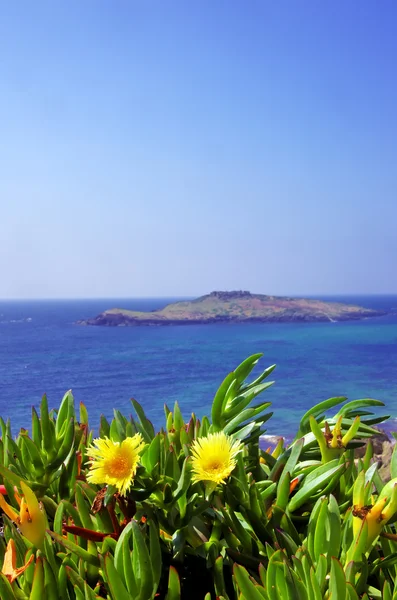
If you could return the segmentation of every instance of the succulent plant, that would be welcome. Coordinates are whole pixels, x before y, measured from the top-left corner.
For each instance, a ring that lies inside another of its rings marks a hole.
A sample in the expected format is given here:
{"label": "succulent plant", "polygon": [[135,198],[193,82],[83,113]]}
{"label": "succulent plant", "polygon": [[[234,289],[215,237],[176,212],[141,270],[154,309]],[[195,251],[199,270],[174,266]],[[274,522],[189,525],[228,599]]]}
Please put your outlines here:
{"label": "succulent plant", "polygon": [[77,415],[71,391],[66,393],[58,410],[49,411],[46,396],[42,400],[39,412],[33,409],[30,433],[23,428],[14,439],[9,422],[0,421],[0,507],[3,512],[3,535],[0,539],[0,600],[89,600],[100,598],[111,600],[191,599],[292,600],[397,599],[397,535],[394,522],[397,518],[397,457],[393,454],[391,482],[382,483],[369,441],[363,458],[355,457],[355,449],[376,433],[372,426],[388,418],[372,414],[371,409],[383,405],[372,398],[348,402],[346,398],[331,398],[311,408],[301,420],[296,438],[288,445],[282,439],[273,450],[262,450],[260,441],[271,413],[270,402],[256,399],[274,383],[267,381],[275,366],[266,369],[252,381],[247,380],[261,357],[260,353],[248,358],[224,379],[214,397],[210,418],[199,419],[193,414],[185,422],[177,402],[172,410],[165,406],[165,425],[157,433],[138,402],[132,401],[136,417],[128,419],[116,409],[111,423],[102,417],[97,438],[90,429],[84,404]]}

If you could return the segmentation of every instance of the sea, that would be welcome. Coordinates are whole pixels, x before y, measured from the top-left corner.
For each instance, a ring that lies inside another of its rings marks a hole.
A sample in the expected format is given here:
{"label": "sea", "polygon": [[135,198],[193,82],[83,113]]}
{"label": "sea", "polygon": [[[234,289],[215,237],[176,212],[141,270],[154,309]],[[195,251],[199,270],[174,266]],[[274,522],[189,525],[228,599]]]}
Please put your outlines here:
{"label": "sea", "polygon": [[383,401],[386,405],[381,414],[391,415],[385,429],[389,432],[397,429],[397,296],[375,296],[324,297],[320,299],[351,303],[387,311],[388,315],[354,322],[233,324],[189,325],[158,327],[98,327],[77,325],[76,321],[94,316],[108,308],[115,307],[150,311],[164,306],[178,298],[164,298],[45,301],[0,301],[0,416],[11,421],[13,436],[22,427],[30,429],[32,405],[38,408],[42,395],[46,392],[50,407],[57,407],[65,392],[72,388],[77,408],[81,401],[88,407],[91,427],[97,432],[101,413],[111,420],[114,407],[129,417],[133,411],[130,399],[135,397],[142,405],[157,429],[164,424],[164,403],[171,407],[177,401],[187,421],[193,411],[200,417],[209,413],[214,394],[225,376],[249,355],[260,352],[264,355],[252,374],[253,378],[269,365],[278,365],[271,377],[276,383],[262,394],[262,398],[271,402],[274,414],[267,424],[267,434],[293,437],[301,417],[314,404],[333,396],[345,396],[350,399],[373,398]]}

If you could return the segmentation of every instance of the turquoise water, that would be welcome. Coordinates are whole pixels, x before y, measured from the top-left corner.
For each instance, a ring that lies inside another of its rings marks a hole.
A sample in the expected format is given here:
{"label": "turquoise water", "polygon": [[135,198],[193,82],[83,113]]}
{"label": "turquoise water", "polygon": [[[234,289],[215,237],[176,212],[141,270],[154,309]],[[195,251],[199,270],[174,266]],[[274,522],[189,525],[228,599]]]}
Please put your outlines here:
{"label": "turquoise water", "polygon": [[277,363],[277,370],[272,374],[277,383],[263,394],[273,405],[274,415],[268,424],[268,433],[291,435],[302,414],[314,403],[335,395],[347,395],[350,399],[372,397],[385,401],[389,414],[397,417],[397,296],[374,296],[339,298],[366,306],[394,311],[389,316],[349,323],[291,324],[230,324],[127,328],[85,327],[74,325],[75,320],[92,316],[111,306],[148,310],[160,307],[173,299],[155,299],[70,301],[0,302],[0,414],[5,418],[11,417],[14,433],[21,426],[28,426],[27,417],[33,405],[37,406],[43,393],[47,393],[50,405],[56,407],[66,389],[72,388],[76,401],[83,401],[88,407],[92,426],[97,427],[101,412],[110,417],[114,406],[128,415],[131,411],[130,397],[134,397],[144,406],[148,415],[158,427],[163,421],[163,404],[178,400],[186,419],[193,410],[200,415],[207,413],[213,396],[224,376],[250,354],[263,351],[264,356],[256,370]]}

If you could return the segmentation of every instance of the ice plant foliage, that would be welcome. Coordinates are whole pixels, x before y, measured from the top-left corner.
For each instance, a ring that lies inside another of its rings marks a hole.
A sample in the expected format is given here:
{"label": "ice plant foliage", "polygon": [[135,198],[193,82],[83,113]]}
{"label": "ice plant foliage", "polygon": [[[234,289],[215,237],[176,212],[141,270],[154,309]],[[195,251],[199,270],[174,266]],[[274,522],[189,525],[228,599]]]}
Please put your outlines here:
{"label": "ice plant foliage", "polygon": [[241,451],[243,446],[241,442],[236,440],[222,432],[210,433],[205,437],[201,437],[194,441],[191,448],[192,462],[193,481],[212,482],[216,484],[224,484],[236,465],[236,455]]}
{"label": "ice plant foliage", "polygon": [[156,432],[141,406],[133,399],[134,417],[127,418],[116,409],[111,424],[102,416],[97,440],[93,438],[84,404],[77,413],[71,392],[66,393],[58,409],[49,411],[45,396],[38,412],[33,407],[31,437],[25,429],[14,439],[10,423],[0,419],[0,517],[3,526],[0,538],[0,600],[190,600],[298,600],[397,600],[397,451],[392,455],[389,484],[382,481],[370,440],[360,457],[355,450],[377,432],[372,426],[387,419],[370,410],[383,404],[373,399],[330,398],[310,408],[300,421],[298,432],[291,444],[280,438],[275,449],[262,447],[270,402],[256,398],[273,384],[266,380],[275,368],[273,364],[249,382],[249,376],[262,355],[250,356],[225,377],[214,397],[210,418],[198,419],[194,412],[186,423],[178,404],[165,408],[165,426]]}
{"label": "ice plant foliage", "polygon": [[121,442],[115,442],[107,438],[99,438],[95,439],[92,445],[88,448],[87,453],[90,458],[90,469],[86,479],[91,483],[98,484],[108,484],[116,487],[121,495],[125,495],[131,486],[139,463],[140,454],[144,447],[144,442],[141,434],[138,433],[132,437],[128,437]]}

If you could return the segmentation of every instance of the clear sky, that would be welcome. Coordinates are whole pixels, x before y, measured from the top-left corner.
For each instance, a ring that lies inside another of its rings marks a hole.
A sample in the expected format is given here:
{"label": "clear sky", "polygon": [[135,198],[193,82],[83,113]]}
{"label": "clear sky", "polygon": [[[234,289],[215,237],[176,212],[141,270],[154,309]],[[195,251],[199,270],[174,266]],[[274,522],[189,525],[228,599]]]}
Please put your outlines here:
{"label": "clear sky", "polygon": [[216,289],[239,289],[278,294],[396,293],[397,223],[397,5],[396,0],[279,0],[192,0],[176,1],[94,0],[28,1],[0,3],[0,298],[162,296],[196,295]]}

